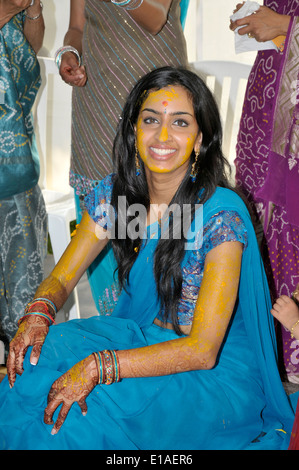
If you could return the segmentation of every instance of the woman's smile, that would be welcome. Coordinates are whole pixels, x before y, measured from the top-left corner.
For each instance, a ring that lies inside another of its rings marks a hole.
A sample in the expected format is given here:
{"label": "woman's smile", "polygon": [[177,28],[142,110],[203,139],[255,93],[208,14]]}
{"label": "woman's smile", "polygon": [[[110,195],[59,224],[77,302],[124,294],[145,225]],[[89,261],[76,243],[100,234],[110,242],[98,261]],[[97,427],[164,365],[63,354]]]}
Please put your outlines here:
{"label": "woman's smile", "polygon": [[165,160],[171,156],[176,152],[176,149],[171,148],[157,147],[152,147],[152,145],[149,149],[150,153],[152,154],[153,158],[157,158],[159,160]]}

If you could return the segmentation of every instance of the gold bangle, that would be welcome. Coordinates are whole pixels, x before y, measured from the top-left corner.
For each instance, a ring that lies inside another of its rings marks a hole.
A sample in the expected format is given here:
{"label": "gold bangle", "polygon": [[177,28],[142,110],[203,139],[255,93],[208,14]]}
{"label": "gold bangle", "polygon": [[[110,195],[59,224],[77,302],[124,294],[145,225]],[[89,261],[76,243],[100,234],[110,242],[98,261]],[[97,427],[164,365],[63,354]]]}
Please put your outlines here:
{"label": "gold bangle", "polygon": [[298,319],[291,328],[290,330],[291,336],[291,338],[294,338],[293,331],[295,327],[299,324],[299,319]]}
{"label": "gold bangle", "polygon": [[292,292],[291,298],[295,303],[299,309],[299,299],[296,298],[295,295],[299,295],[299,290],[296,289],[293,293]]}

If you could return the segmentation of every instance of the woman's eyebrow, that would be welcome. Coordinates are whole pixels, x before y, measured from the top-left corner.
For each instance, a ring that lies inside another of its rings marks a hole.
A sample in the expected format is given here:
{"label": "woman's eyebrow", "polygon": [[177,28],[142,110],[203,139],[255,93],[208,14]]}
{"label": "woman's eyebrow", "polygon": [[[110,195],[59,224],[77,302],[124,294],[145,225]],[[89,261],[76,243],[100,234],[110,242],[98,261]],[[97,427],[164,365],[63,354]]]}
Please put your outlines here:
{"label": "woman's eyebrow", "polygon": [[[154,114],[158,115],[165,114],[161,112],[151,108],[145,108],[140,112],[150,112]],[[194,116],[190,113],[185,111],[175,111],[177,112],[169,113],[169,114],[173,116],[180,115],[187,115]]]}

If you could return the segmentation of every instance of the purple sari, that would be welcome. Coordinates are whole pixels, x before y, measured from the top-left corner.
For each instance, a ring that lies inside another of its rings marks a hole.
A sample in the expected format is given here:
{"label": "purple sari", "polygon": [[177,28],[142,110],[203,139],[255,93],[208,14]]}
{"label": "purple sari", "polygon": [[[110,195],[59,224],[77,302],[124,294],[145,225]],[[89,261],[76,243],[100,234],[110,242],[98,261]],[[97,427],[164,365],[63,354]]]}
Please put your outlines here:
{"label": "purple sari", "polygon": [[[236,173],[236,180],[250,202],[262,227],[264,236],[262,246],[265,265],[274,301],[281,294],[290,296],[299,282],[299,112],[298,86],[299,82],[299,0],[265,0],[264,4],[279,13],[292,16],[283,52],[269,51],[262,51],[258,53],[248,81],[237,144]],[[292,339],[288,331],[282,326],[281,345],[285,369],[290,381],[299,382],[299,342]]]}

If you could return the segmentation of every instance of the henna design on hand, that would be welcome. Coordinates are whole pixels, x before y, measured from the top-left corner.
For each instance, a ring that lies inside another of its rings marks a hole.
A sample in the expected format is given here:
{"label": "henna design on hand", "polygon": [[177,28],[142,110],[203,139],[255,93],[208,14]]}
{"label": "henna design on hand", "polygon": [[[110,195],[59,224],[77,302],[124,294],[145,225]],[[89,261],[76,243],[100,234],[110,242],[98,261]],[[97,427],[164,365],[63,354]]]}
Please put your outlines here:
{"label": "henna design on hand", "polygon": [[96,361],[94,355],[92,354],[76,364],[53,383],[53,384],[48,395],[48,404],[44,412],[44,422],[47,424],[53,424],[53,414],[60,404],[62,404],[62,406],[55,424],[54,425],[51,433],[56,434],[63,424],[73,403],[77,402],[81,409],[82,413],[84,416],[87,412],[86,398],[98,383],[99,376]]}
{"label": "henna design on hand", "polygon": [[40,355],[41,349],[49,329],[47,319],[36,315],[28,315],[21,323],[17,332],[10,344],[10,349],[7,361],[7,371],[10,387],[13,387],[16,379],[16,374],[22,375],[23,371],[23,363],[25,355],[29,346],[33,346],[30,358],[31,364],[36,365]]}

